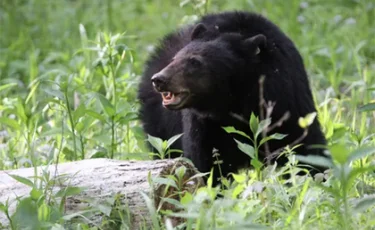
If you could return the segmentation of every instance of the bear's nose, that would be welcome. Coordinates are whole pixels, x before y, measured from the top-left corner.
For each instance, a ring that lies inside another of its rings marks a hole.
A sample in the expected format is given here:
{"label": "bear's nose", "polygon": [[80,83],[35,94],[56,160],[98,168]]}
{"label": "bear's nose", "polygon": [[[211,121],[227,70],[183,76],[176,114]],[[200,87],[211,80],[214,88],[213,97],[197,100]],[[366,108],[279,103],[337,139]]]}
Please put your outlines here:
{"label": "bear's nose", "polygon": [[151,79],[151,81],[154,87],[156,87],[158,89],[163,88],[166,84],[166,77],[164,75],[160,74],[155,74]]}

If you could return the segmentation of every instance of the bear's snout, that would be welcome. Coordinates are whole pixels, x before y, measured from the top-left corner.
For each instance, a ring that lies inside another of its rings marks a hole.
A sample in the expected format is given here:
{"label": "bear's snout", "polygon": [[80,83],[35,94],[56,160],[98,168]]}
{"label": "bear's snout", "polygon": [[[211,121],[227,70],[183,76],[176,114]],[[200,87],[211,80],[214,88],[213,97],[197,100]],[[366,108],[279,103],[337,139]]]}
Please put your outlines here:
{"label": "bear's snout", "polygon": [[167,81],[167,79],[165,75],[158,73],[152,76],[151,81],[154,87],[155,88],[159,91],[166,87]]}

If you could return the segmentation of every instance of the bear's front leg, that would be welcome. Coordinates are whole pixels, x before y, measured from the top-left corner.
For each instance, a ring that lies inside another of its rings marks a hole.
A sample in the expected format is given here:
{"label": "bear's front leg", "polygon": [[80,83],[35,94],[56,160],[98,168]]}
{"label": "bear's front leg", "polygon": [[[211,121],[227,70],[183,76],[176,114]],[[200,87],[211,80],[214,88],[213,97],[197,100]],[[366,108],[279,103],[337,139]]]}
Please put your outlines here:
{"label": "bear's front leg", "polygon": [[184,157],[185,157],[191,160],[196,168],[201,172],[209,172],[213,165],[213,160],[212,156],[213,146],[211,138],[213,138],[209,136],[209,124],[203,119],[198,117],[190,112],[185,112],[183,115],[183,129],[184,133],[182,137]]}

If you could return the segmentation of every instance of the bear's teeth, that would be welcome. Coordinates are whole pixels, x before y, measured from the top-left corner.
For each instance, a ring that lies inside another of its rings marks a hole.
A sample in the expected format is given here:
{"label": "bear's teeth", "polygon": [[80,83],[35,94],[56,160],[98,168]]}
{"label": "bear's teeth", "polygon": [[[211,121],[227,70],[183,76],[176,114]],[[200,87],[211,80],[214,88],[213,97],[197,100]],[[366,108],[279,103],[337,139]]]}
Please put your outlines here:
{"label": "bear's teeth", "polygon": [[164,92],[162,93],[161,93],[163,101],[162,99],[162,101],[163,105],[167,106],[168,105],[177,105],[181,103],[182,99],[179,95],[179,93]]}
{"label": "bear's teeth", "polygon": [[169,102],[169,100],[173,100],[174,96],[174,94],[170,92],[163,92],[162,95],[164,100],[168,100]]}

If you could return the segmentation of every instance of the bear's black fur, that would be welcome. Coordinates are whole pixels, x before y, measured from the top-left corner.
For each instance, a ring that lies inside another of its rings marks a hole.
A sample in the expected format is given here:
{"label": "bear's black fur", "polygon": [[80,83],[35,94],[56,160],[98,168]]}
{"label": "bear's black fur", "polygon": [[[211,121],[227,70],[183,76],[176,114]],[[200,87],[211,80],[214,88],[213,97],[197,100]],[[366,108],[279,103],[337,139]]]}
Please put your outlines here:
{"label": "bear's black fur", "polygon": [[[316,111],[311,91],[302,58],[292,41],[274,24],[262,16],[254,13],[236,11],[205,15],[194,25],[187,26],[167,35],[161,42],[147,62],[139,87],[138,97],[141,103],[140,114],[145,133],[167,140],[174,135],[183,133],[182,137],[171,147],[182,149],[185,157],[190,158],[200,172],[207,172],[214,166],[212,152],[214,148],[218,150],[222,161],[221,168],[223,175],[249,165],[249,157],[239,150],[234,140],[247,141],[232,134],[228,134],[222,127],[231,125],[253,137],[248,123],[238,120],[239,116],[248,122],[252,111],[259,117],[259,77],[265,74],[264,91],[264,100],[276,102],[272,115],[272,122],[276,122],[289,110],[290,118],[271,133],[289,134],[282,140],[269,141],[269,145],[271,152],[291,143],[302,135],[303,131],[298,124],[298,118]],[[305,155],[312,154],[323,155],[323,150],[306,148],[313,144],[325,145],[326,141],[316,118],[302,142],[303,145],[295,150],[297,154]],[[287,160],[281,157],[278,164],[284,164]],[[219,171],[214,171],[216,177]]]}

